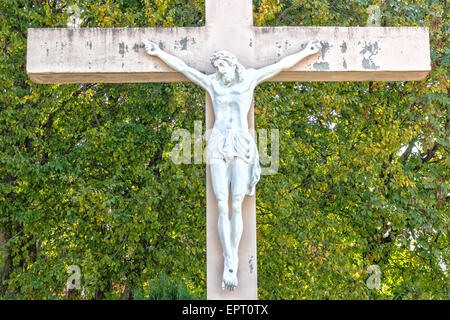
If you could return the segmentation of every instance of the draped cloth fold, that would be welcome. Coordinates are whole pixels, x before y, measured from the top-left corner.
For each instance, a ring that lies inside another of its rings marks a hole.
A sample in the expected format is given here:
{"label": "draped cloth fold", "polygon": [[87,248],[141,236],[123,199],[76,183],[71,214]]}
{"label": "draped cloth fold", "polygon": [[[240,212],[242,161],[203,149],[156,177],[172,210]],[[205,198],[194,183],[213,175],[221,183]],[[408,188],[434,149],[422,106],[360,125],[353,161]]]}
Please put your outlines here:
{"label": "draped cloth fold", "polygon": [[243,130],[235,129],[222,131],[215,128],[213,128],[211,134],[207,140],[207,156],[209,161],[222,160],[227,163],[231,163],[237,158],[241,159],[249,165],[249,176],[246,194],[251,196],[255,194],[255,186],[260,179],[261,169],[259,161],[259,156],[256,144],[252,136],[248,130]]}

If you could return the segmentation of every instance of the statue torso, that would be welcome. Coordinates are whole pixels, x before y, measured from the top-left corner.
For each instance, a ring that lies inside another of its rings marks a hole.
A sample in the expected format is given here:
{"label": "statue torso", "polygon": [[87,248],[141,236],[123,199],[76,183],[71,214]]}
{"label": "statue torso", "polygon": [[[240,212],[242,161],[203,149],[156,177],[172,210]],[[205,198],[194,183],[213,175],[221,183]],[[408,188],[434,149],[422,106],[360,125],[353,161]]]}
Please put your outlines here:
{"label": "statue torso", "polygon": [[221,131],[234,130],[248,130],[247,114],[250,108],[253,96],[254,86],[252,79],[245,73],[242,82],[234,82],[229,86],[223,85],[220,80],[215,79],[212,83],[212,88],[211,97],[213,105],[215,118],[214,128]]}

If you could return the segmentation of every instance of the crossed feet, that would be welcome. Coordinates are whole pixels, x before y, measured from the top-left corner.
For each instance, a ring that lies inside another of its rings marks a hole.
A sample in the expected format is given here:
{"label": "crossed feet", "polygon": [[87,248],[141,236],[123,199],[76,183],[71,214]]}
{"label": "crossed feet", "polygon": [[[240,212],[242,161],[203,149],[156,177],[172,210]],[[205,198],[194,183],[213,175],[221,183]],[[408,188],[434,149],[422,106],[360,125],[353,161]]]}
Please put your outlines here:
{"label": "crossed feet", "polygon": [[238,264],[238,258],[236,257],[233,259],[225,259],[224,263],[224,267],[222,285],[222,290],[226,290],[233,291],[236,286],[237,288],[238,282],[237,278]]}

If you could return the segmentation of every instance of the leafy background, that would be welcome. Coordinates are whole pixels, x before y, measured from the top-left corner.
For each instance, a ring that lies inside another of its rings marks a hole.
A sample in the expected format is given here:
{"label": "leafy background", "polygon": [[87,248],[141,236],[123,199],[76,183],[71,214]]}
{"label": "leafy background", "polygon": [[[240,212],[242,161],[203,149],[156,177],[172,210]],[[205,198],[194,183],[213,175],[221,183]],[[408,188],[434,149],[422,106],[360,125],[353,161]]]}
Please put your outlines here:
{"label": "leafy background", "polygon": [[[204,25],[204,0],[122,0],[50,1],[0,0],[0,299],[140,299],[190,297],[205,299],[205,165],[174,165],[168,154],[174,146],[170,136],[175,129],[183,128],[193,132],[194,120],[204,121],[204,92],[192,83],[45,85],[33,84],[26,75],[26,38],[28,27],[66,27],[68,6],[77,4],[81,10],[82,27],[163,27]],[[448,2],[444,0],[382,1],[254,0],[254,25],[366,26],[370,4],[381,7],[383,26],[422,26],[430,28],[432,71],[423,82],[264,83],[257,88],[255,95],[256,128],[278,129],[280,133],[280,166],[277,174],[262,177],[257,189],[259,299],[448,299],[449,163],[449,46]],[[78,265],[82,270],[81,290],[65,290],[69,265]],[[371,290],[367,285],[370,265],[377,265],[381,272],[381,288]],[[172,293],[163,294],[154,288],[174,282]]]}

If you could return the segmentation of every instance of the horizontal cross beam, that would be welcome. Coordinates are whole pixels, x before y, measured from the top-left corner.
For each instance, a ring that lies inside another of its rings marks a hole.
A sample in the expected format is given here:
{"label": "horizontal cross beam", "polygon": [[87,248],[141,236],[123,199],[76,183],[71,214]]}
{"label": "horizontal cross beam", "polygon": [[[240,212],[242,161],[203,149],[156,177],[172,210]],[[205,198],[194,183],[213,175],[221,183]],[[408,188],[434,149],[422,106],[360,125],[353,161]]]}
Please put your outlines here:
{"label": "horizontal cross beam", "polygon": [[207,74],[215,72],[209,62],[209,57],[215,50],[227,50],[236,54],[243,65],[248,68],[257,68],[273,63],[287,55],[296,52],[310,39],[319,39],[322,44],[322,51],[319,55],[303,61],[275,77],[270,81],[334,81],[423,80],[430,70],[429,38],[427,28],[407,27],[252,27],[233,30],[232,26],[221,29],[205,27],[185,27],[183,28],[132,28],[28,29],[27,71],[31,79],[36,83],[151,82],[163,82],[188,81],[184,76],[168,67],[161,61],[146,54],[141,41],[146,38],[155,41],[168,52],[179,57],[189,65]]}

